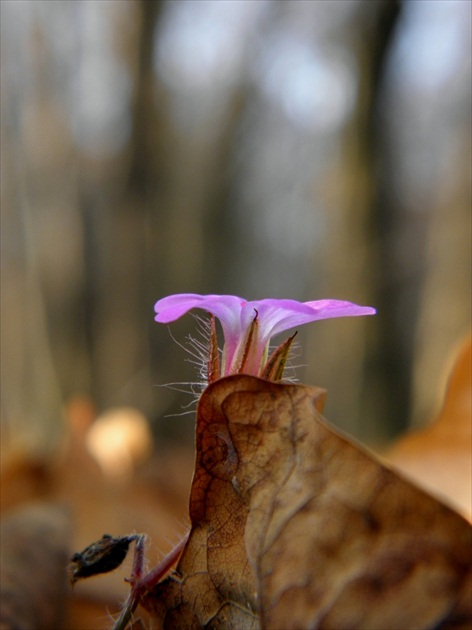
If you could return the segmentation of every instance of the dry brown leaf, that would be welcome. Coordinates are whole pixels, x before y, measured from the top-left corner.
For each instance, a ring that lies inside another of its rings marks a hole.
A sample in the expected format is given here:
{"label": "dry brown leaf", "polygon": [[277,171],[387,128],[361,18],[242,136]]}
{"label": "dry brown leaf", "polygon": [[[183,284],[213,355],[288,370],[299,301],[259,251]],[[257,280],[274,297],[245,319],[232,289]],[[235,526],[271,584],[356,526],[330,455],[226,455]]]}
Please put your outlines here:
{"label": "dry brown leaf", "polygon": [[391,629],[396,628],[469,628],[472,618],[470,606],[472,529],[462,517],[397,475],[328,426],[320,415],[323,391],[299,385],[281,385],[242,375],[218,380],[203,393],[198,409],[196,466],[190,501],[192,533],[175,571],[144,597],[144,604],[166,628],[333,628]]}

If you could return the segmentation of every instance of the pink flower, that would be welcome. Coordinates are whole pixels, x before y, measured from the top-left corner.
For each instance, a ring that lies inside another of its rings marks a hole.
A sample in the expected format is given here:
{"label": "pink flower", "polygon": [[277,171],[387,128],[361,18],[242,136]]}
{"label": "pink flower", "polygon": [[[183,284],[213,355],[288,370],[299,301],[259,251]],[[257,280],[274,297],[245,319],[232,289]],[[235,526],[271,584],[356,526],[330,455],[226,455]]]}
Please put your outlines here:
{"label": "pink flower", "polygon": [[[155,305],[156,316],[155,320],[160,323],[168,323],[176,320],[191,310],[196,308],[204,310],[220,320],[224,337],[224,345],[220,369],[218,353],[210,348],[209,367],[209,381],[238,372],[280,380],[293,336],[279,347],[268,360],[268,351],[271,338],[284,331],[317,320],[337,317],[369,315],[376,313],[375,309],[337,300],[323,300],[306,302],[284,299],[266,299],[254,301],[248,301],[236,296],[224,295],[177,294],[160,299]],[[216,334],[213,322],[211,345],[216,344]]]}

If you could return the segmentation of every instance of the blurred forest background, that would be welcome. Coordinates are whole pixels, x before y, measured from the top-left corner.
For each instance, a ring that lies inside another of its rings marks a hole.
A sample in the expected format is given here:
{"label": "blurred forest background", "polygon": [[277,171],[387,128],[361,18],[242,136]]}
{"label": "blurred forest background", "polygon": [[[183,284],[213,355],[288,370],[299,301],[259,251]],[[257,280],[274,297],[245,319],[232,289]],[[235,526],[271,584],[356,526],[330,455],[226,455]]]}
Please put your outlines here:
{"label": "blurred forest background", "polygon": [[[66,1],[1,1],[2,328],[2,429],[4,446],[17,444],[43,455],[55,446],[63,431],[64,411],[78,400],[90,401],[100,413],[116,407],[132,407],[146,416],[158,438],[192,443],[193,415],[177,417],[190,397],[159,385],[195,380],[194,370],[165,327],[153,322],[153,305],[158,298],[176,292],[233,293],[247,298],[282,297],[304,300],[335,298],[377,307],[378,316],[313,323],[299,332],[298,380],[328,388],[327,419],[358,437],[376,445],[429,418],[437,401],[440,376],[449,352],[470,326],[471,6],[469,1],[334,0]],[[170,326],[180,344],[196,328],[191,316]]]}

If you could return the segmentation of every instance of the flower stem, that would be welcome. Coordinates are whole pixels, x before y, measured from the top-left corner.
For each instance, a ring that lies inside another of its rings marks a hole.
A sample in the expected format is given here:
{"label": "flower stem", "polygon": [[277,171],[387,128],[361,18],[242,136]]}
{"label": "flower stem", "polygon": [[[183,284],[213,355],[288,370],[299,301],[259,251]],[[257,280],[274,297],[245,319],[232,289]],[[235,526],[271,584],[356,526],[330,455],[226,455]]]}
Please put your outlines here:
{"label": "flower stem", "polygon": [[132,617],[135,610],[144,597],[153,587],[157,585],[179,558],[189,538],[190,530],[183,537],[158,565],[143,577],[145,536],[141,536],[137,539],[131,577],[129,581],[131,585],[131,591],[127,599],[119,617],[113,626],[113,630],[125,630]]}

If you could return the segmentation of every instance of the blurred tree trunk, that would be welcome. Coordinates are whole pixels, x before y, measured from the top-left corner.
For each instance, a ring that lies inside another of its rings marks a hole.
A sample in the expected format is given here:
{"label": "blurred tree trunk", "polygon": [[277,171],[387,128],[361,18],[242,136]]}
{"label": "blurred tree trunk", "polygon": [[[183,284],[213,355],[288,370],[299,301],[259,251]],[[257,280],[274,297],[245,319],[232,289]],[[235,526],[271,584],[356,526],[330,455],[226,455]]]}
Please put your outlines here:
{"label": "blurred tree trunk", "polygon": [[[332,213],[328,224],[331,229],[327,236],[322,277],[330,292],[329,296],[375,306],[379,313],[375,318],[363,318],[339,321],[322,323],[327,335],[310,336],[310,353],[318,362],[331,355],[322,385],[341,394],[328,396],[326,413],[328,417],[343,428],[372,441],[382,441],[403,428],[408,420],[408,357],[398,349],[404,345],[400,340],[405,332],[396,326],[391,301],[397,295],[391,291],[392,263],[380,254],[391,244],[390,222],[395,221],[395,204],[389,188],[379,189],[379,158],[382,133],[375,123],[376,111],[382,97],[382,80],[385,62],[391,47],[401,5],[397,0],[360,6],[361,14],[357,16],[358,26],[352,48],[356,51],[360,77],[356,109],[345,131],[339,161],[326,183],[327,205]],[[318,363],[310,359],[310,365],[319,370]],[[366,9],[369,13],[369,20],[362,14]]]}
{"label": "blurred tree trunk", "polygon": [[[385,89],[388,75],[386,65],[389,49],[381,44],[383,40],[391,43],[402,4],[396,0],[386,4],[379,31],[380,52],[378,65],[375,69],[375,82],[376,88],[372,104],[371,121],[367,137],[369,144],[369,160],[375,177],[371,209],[371,227],[376,249],[376,266],[377,276],[375,302],[381,314],[378,320],[376,350],[371,356],[368,379],[380,397],[384,408],[380,417],[384,418],[387,425],[387,436],[392,436],[401,432],[409,426],[411,413],[411,381],[414,352],[415,330],[425,272],[424,259],[424,241],[425,217],[414,216],[399,204],[394,175],[396,166],[385,128],[386,123],[385,108],[387,97]],[[376,414],[376,407],[370,406],[370,415]],[[369,412],[369,401],[365,409]],[[412,260],[416,262],[412,265],[408,264]]]}
{"label": "blurred tree trunk", "polygon": [[439,179],[432,205],[432,219],[424,239],[426,276],[420,292],[421,302],[416,325],[412,382],[414,390],[412,424],[418,426],[430,420],[437,405],[441,404],[446,384],[446,368],[458,343],[470,330],[472,318],[470,295],[472,287],[470,238],[471,232],[471,186],[470,153],[471,122],[470,117],[456,122],[460,131],[455,137],[457,154],[465,157],[457,161],[458,167],[451,169]]}
{"label": "blurred tree trunk", "polygon": [[[149,273],[146,254],[153,245],[150,215],[157,212],[159,186],[157,156],[162,125],[155,103],[155,75],[153,65],[154,38],[164,2],[142,0],[135,4],[136,19],[129,22],[129,32],[124,34],[129,40],[129,54],[134,60],[134,87],[131,116],[132,134],[121,167],[121,178],[112,167],[104,181],[99,181],[96,187],[87,188],[84,203],[92,251],[89,258],[88,277],[91,294],[89,298],[89,336],[92,347],[93,393],[100,407],[130,403],[149,414],[152,408],[152,394],[149,352],[149,323],[152,319],[152,307],[149,303],[148,285]],[[87,164],[86,178],[93,181],[93,164]],[[105,183],[105,194],[101,189]]]}
{"label": "blurred tree trunk", "polygon": [[[83,279],[82,250],[82,236],[76,209],[76,166],[71,135],[63,105],[56,97],[53,82],[47,79],[54,61],[54,52],[44,30],[32,20],[34,27],[23,39],[35,81],[27,81],[29,98],[24,98],[10,66],[9,72],[2,67],[2,125],[1,148],[2,152],[1,333],[1,399],[2,447],[29,453],[34,457],[48,455],[57,447],[64,394],[72,390],[72,381],[83,383],[87,380],[87,351],[84,346],[80,321],[80,298]],[[12,48],[3,47],[5,33],[2,29],[2,52],[8,61]],[[20,72],[26,70],[19,59]]]}

